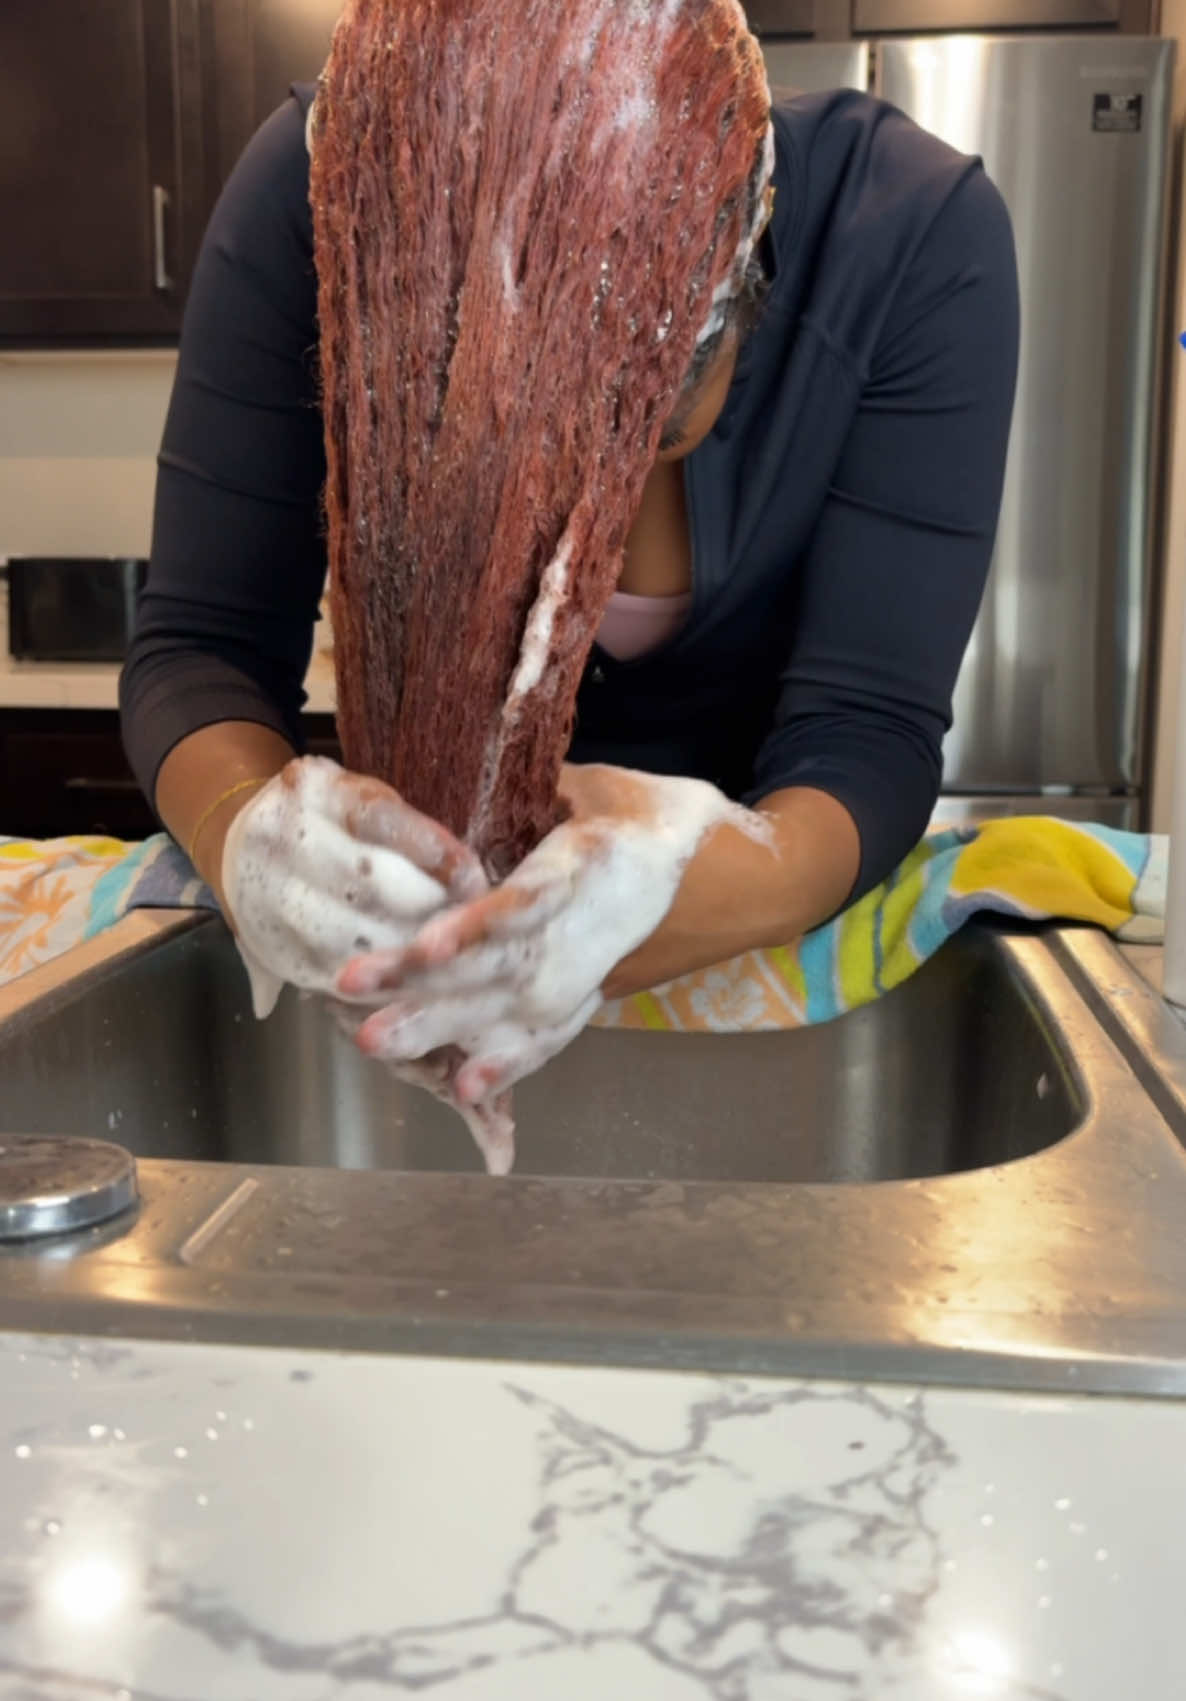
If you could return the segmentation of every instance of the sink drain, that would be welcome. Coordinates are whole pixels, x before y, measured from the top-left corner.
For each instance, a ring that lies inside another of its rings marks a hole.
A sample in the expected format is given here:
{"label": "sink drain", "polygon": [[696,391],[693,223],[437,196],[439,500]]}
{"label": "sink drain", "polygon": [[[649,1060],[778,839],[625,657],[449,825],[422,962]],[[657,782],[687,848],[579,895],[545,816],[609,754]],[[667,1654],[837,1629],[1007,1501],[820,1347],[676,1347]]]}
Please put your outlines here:
{"label": "sink drain", "polygon": [[22,1240],[77,1231],[107,1221],[132,1205],[138,1197],[135,1160],[123,1147],[107,1142],[78,1137],[0,1135],[0,1241]]}

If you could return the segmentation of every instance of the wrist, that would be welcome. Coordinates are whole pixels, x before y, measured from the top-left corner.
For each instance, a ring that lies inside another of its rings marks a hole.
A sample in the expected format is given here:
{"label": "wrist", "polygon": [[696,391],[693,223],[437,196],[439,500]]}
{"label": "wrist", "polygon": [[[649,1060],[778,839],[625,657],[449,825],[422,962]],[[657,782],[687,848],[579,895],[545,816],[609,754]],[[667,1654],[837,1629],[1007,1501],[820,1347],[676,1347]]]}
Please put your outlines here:
{"label": "wrist", "polygon": [[797,787],[771,796],[757,811],[769,822],[769,838],[753,838],[725,825],[703,842],[687,869],[673,904],[657,930],[613,969],[601,989],[607,999],[623,998],[750,951],[789,945],[842,909],[850,893],[859,865],[860,842],[855,823],[844,806],[827,794]]}
{"label": "wrist", "polygon": [[196,871],[214,893],[225,916],[230,920],[222,878],[223,860],[226,841],[233,823],[274,776],[269,774],[244,778],[227,788],[207,804],[191,833],[187,853]]}

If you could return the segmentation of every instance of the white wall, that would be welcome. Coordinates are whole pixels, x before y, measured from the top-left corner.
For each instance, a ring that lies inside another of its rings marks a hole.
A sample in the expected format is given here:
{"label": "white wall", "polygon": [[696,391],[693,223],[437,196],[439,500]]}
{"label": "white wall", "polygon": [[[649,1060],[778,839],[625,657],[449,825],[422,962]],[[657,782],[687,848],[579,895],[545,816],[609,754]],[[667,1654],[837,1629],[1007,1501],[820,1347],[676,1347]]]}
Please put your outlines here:
{"label": "white wall", "polygon": [[106,554],[146,556],[149,550],[155,463],[175,366],[174,351],[0,353],[0,555]]}

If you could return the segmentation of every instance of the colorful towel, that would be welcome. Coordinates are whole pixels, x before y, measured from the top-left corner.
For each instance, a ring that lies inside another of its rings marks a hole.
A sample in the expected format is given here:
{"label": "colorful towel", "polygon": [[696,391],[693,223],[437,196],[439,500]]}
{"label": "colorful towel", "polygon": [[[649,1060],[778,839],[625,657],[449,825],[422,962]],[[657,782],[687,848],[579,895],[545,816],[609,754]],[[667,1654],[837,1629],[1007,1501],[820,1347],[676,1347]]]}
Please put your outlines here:
{"label": "colorful towel", "polygon": [[[783,1029],[824,1021],[871,1001],[904,981],[973,915],[986,913],[1029,920],[1057,919],[1095,924],[1126,940],[1149,942],[1161,939],[1168,844],[1165,839],[1043,817],[1020,817],[936,832],[923,840],[890,878],[838,918],[789,947],[753,952],[604,1008],[595,1019],[599,1026],[681,1031],[747,1031]],[[162,834],[136,846],[97,837],[38,842],[0,839],[0,984],[100,932],[137,907],[214,908],[213,898],[182,853]]]}

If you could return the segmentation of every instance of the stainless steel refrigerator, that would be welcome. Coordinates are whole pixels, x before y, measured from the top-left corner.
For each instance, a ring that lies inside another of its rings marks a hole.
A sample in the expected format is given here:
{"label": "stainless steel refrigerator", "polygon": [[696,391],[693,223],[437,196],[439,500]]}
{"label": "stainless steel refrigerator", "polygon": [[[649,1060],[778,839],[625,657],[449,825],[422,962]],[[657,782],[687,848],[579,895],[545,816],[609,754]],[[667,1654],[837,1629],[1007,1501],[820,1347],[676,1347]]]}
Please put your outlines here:
{"label": "stainless steel refrigerator", "polygon": [[[1022,305],[1022,341],[1018,388],[998,537],[986,595],[956,688],[939,817],[1037,811],[1137,825],[1148,776],[1145,734],[1153,563],[1156,404],[1165,359],[1161,312],[1174,43],[1130,36],[1006,37],[937,35],[876,43],[874,86],[879,94],[964,152],[980,155],[1009,206],[1017,243]],[[818,88],[812,61],[824,44],[771,43],[766,46],[773,82]],[[839,83],[863,86],[856,61]]]}

